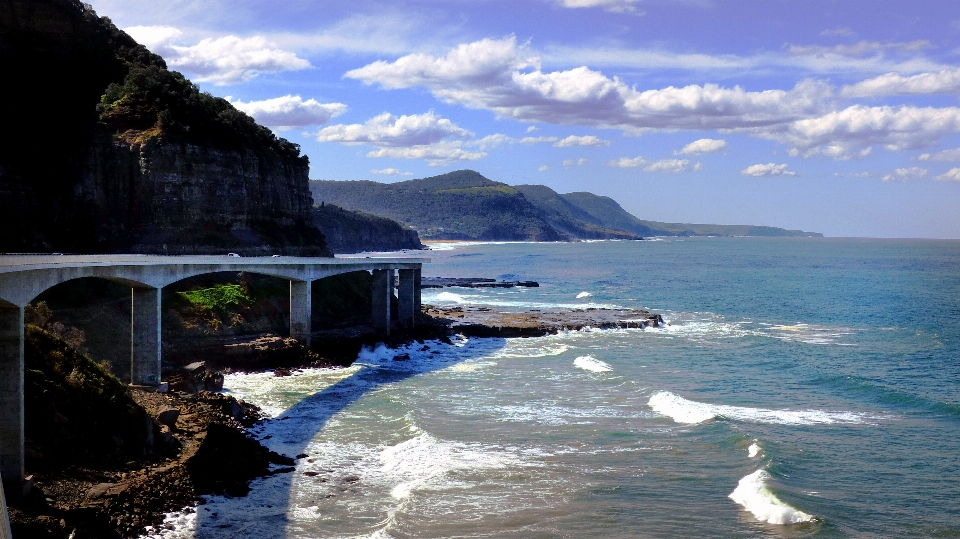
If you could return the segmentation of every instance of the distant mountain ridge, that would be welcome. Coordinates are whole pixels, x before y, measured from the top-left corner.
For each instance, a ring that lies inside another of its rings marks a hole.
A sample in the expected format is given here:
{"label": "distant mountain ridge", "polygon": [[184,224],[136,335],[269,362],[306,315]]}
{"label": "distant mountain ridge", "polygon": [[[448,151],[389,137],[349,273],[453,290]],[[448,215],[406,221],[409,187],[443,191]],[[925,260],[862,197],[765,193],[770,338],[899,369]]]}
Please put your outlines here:
{"label": "distant mountain ridge", "polygon": [[509,185],[491,180],[474,171],[462,170],[437,176],[388,184],[369,181],[334,181],[310,180],[310,188],[316,204],[323,202],[394,219],[417,230],[422,239],[569,241],[583,239],[640,239],[647,236],[822,236],[821,234],[766,226],[669,223],[641,220],[625,210],[612,198],[585,192],[561,194],[544,185]]}

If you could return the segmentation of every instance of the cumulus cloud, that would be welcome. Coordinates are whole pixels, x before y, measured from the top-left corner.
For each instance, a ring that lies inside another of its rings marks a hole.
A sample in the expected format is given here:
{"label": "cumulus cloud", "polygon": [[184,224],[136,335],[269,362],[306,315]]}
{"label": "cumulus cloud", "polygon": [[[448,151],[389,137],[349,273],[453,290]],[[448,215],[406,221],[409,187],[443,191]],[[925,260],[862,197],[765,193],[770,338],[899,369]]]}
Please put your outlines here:
{"label": "cumulus cloud", "polygon": [[904,76],[898,73],[889,73],[851,85],[845,86],[841,89],[841,95],[848,97],[875,97],[895,95],[950,94],[960,93],[960,69],[945,69],[935,73],[922,73],[910,76]]}
{"label": "cumulus cloud", "polygon": [[607,166],[614,168],[635,168],[643,165],[647,162],[641,155],[633,158],[623,157],[617,160],[612,160],[607,163]]}
{"label": "cumulus cloud", "polygon": [[180,46],[173,43],[183,34],[177,28],[162,26],[135,26],[124,29],[128,34],[165,59],[169,67],[186,72],[199,82],[211,82],[217,85],[233,84],[247,81],[262,73],[271,73],[311,68],[311,64],[306,60],[298,57],[295,53],[283,50],[260,36],[246,38],[230,35],[217,38],[207,38],[192,46]]}
{"label": "cumulus cloud", "polygon": [[922,161],[960,161],[960,148],[956,148],[933,153],[924,153],[917,158]]}
{"label": "cumulus cloud", "polygon": [[539,172],[544,172],[548,170],[549,170],[550,167],[546,165],[541,165],[538,169]]}
{"label": "cumulus cloud", "polygon": [[786,170],[788,165],[786,164],[781,164],[770,163],[766,164],[758,164],[752,165],[741,171],[741,174],[749,176],[759,177],[782,176],[798,176],[795,172]]}
{"label": "cumulus cloud", "polygon": [[833,90],[826,84],[815,81],[802,81],[790,90],[747,91],[739,87],[724,88],[714,84],[696,85],[641,91],[621,81],[585,67],[561,71],[545,72],[540,69],[539,60],[517,43],[515,36],[498,40],[487,39],[459,46],[440,56],[413,54],[402,57],[393,62],[378,61],[345,73],[346,77],[388,88],[424,87],[438,98],[448,103],[492,111],[499,116],[527,121],[617,128],[629,131],[652,129],[731,129],[770,125],[818,115],[830,110],[834,101]]}
{"label": "cumulus cloud", "polygon": [[448,119],[441,118],[431,111],[420,115],[403,115],[398,117],[386,112],[372,118],[363,124],[340,124],[322,128],[317,135],[317,140],[321,142],[338,142],[346,144],[368,144],[386,147],[405,147],[429,145],[448,139],[469,139],[472,133],[456,125]]}
{"label": "cumulus cloud", "polygon": [[173,47],[173,42],[182,36],[182,31],[174,27],[166,26],[131,26],[123,29],[128,35],[151,51],[165,58],[178,55],[176,51]]}
{"label": "cumulus cloud", "polygon": [[262,124],[278,130],[326,124],[333,118],[342,114],[347,110],[347,105],[340,103],[321,103],[313,99],[304,100],[298,95],[288,95],[286,96],[259,101],[245,102],[239,99],[235,100],[228,96],[227,100],[238,109],[248,114]]}
{"label": "cumulus cloud", "polygon": [[592,135],[578,136],[571,135],[563,139],[557,141],[552,145],[557,148],[578,146],[585,147],[609,146],[610,142],[609,140],[604,140]]}
{"label": "cumulus cloud", "polygon": [[818,117],[795,121],[784,128],[779,127],[766,130],[755,130],[754,134],[789,144],[792,155],[815,156],[825,156],[843,160],[869,154],[871,146],[878,145],[892,151],[915,149],[932,146],[942,137],[960,131],[960,107],[943,108],[904,106],[893,107],[889,106],[873,107],[854,105],[842,110],[832,112]]}
{"label": "cumulus cloud", "polygon": [[568,8],[601,8],[607,11],[621,13],[628,13],[643,14],[637,11],[636,5],[640,0],[556,0],[560,6]]}
{"label": "cumulus cloud", "polygon": [[953,168],[943,174],[934,177],[935,180],[942,181],[960,181],[960,167],[956,168]]}
{"label": "cumulus cloud", "polygon": [[928,173],[927,169],[919,167],[910,167],[906,168],[897,168],[892,173],[882,177],[882,181],[905,181],[922,179]]}
{"label": "cumulus cloud", "polygon": [[372,169],[371,172],[375,174],[386,175],[395,175],[410,176],[413,174],[410,172],[403,172],[398,169],[394,168],[386,168],[382,169]]}
{"label": "cumulus cloud", "polygon": [[468,161],[480,159],[486,156],[486,152],[478,152],[463,150],[461,141],[443,141],[437,143],[404,147],[384,147],[367,153],[367,157],[376,158],[423,159],[431,166],[439,166],[459,161]]}
{"label": "cumulus cloud", "polygon": [[537,126],[531,125],[526,130],[527,133],[530,133],[538,130]]}
{"label": "cumulus cloud", "polygon": [[691,166],[689,160],[683,159],[663,159],[647,164],[643,169],[648,172],[656,172],[677,173],[694,171],[698,171],[702,169],[702,163],[696,163]]}
{"label": "cumulus cloud", "polygon": [[581,166],[589,160],[585,158],[579,158],[575,160],[573,159],[565,159],[562,163],[564,167],[570,167],[576,165]]}
{"label": "cumulus cloud", "polygon": [[699,155],[709,153],[713,153],[721,151],[727,147],[727,143],[726,140],[705,138],[691,142],[675,153],[676,154],[689,155]]}

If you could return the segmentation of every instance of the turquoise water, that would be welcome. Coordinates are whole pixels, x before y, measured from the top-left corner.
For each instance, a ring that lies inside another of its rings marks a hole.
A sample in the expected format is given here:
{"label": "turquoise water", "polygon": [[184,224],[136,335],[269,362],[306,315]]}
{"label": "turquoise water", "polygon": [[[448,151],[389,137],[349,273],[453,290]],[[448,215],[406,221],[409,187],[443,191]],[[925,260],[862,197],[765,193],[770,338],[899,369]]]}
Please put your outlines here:
{"label": "turquoise water", "polygon": [[[268,374],[228,376],[227,387],[237,395],[262,405],[274,418],[255,431],[272,449],[288,454],[308,453],[294,472],[255,481],[250,497],[239,499],[212,497],[193,514],[171,515],[165,537],[949,537],[960,537],[960,242],[904,240],[697,238],[659,241],[562,244],[475,244],[432,252],[426,275],[538,280],[540,289],[426,290],[424,301],[445,305],[474,304],[505,310],[561,305],[643,307],[662,313],[670,325],[662,329],[582,331],[535,339],[467,339],[364,352],[353,367],[336,371],[310,370],[282,379]],[[392,359],[400,352],[410,353],[409,362]]]}

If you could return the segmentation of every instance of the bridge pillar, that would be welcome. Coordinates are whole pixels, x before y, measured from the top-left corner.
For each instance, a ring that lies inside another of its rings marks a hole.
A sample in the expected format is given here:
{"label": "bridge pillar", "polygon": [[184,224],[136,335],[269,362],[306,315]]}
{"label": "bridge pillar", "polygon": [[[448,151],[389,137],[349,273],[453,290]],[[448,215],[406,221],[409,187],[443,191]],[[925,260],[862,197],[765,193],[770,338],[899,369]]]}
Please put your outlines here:
{"label": "bridge pillar", "polygon": [[398,321],[401,326],[405,328],[411,328],[415,326],[416,306],[416,289],[417,271],[413,269],[399,269],[398,274],[397,296],[398,298]]}
{"label": "bridge pillar", "polygon": [[308,349],[311,345],[312,327],[312,312],[311,281],[296,281],[290,280],[290,336],[305,344]]}
{"label": "bridge pillar", "polygon": [[23,480],[24,468],[24,311],[22,307],[7,305],[0,305],[0,472],[4,481],[17,482]]}
{"label": "bridge pillar", "polygon": [[373,270],[372,293],[372,325],[374,329],[384,335],[389,335],[389,331],[391,319],[391,300],[393,293],[394,273],[392,269],[385,270]]}
{"label": "bridge pillar", "polygon": [[136,385],[159,386],[161,379],[161,288],[141,288],[131,288],[131,383]]}
{"label": "bridge pillar", "polygon": [[418,268],[413,270],[414,274],[414,312],[415,320],[422,309],[422,290],[421,286],[422,276],[422,270]]}

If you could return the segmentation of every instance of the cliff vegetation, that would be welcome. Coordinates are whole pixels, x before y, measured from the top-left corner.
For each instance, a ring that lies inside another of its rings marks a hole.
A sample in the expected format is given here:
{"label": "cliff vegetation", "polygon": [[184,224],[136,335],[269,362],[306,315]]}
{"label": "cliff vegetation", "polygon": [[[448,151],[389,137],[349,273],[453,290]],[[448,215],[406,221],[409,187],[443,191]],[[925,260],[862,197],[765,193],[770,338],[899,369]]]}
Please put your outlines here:
{"label": "cliff vegetation", "polygon": [[202,91],[179,73],[168,70],[163,61],[78,0],[6,0],[0,4],[0,66],[7,81],[29,81],[30,106],[12,105],[23,102],[23,84],[0,84],[0,97],[7,105],[0,112],[0,119],[10,136],[0,148],[0,246],[0,252],[63,252],[213,253],[330,255],[322,236],[312,222],[308,182],[309,162],[296,145],[276,136],[224,100]]}

